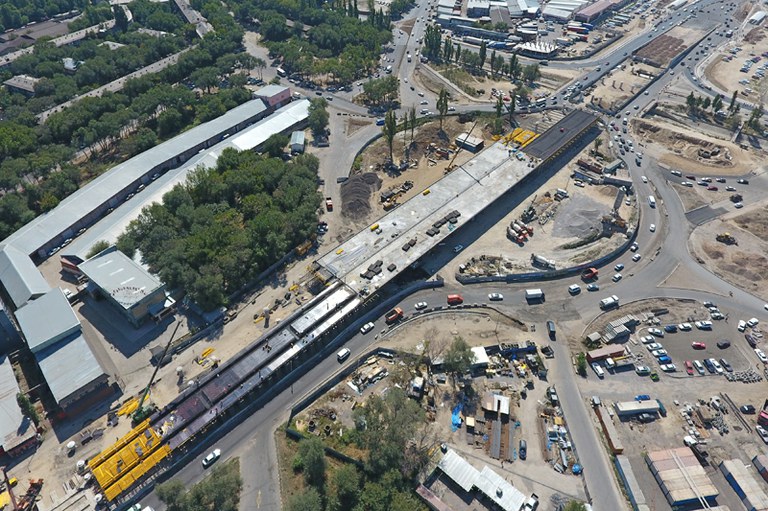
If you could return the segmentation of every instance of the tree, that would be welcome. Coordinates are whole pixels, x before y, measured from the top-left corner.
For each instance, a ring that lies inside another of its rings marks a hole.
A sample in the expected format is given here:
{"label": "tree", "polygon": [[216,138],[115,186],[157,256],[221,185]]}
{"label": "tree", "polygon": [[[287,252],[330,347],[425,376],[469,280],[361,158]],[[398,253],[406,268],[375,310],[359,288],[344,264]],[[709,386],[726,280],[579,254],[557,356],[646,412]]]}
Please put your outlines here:
{"label": "tree", "polygon": [[440,124],[440,130],[443,131],[443,122],[444,118],[448,111],[448,92],[443,88],[441,88],[438,99],[436,105],[438,111]]}
{"label": "tree", "polygon": [[395,113],[392,109],[386,112],[385,121],[383,128],[383,133],[389,147],[389,151],[390,161],[394,162],[393,151],[393,145],[395,137],[397,130],[397,122]]}
{"label": "tree", "polygon": [[705,97],[702,102],[701,104],[701,108],[704,110],[710,109],[709,108],[711,104],[711,100],[709,97]]}
{"label": "tree", "polygon": [[522,69],[522,79],[528,83],[533,83],[541,77],[541,74],[539,64],[535,63],[530,65],[524,66]]}
{"label": "tree", "polygon": [[413,144],[414,136],[414,131],[417,123],[416,110],[415,106],[412,106],[410,110],[410,114],[409,115],[410,119],[409,126],[410,124],[411,138],[411,144]]}
{"label": "tree", "polygon": [[479,60],[479,67],[481,70],[484,66],[486,60],[487,54],[487,50],[486,41],[482,40],[478,54]]}
{"label": "tree", "polygon": [[199,87],[204,88],[210,95],[211,89],[219,83],[218,70],[216,67],[211,66],[202,68],[192,73],[191,78],[194,83]]}
{"label": "tree", "polygon": [[287,135],[277,134],[273,134],[265,141],[262,148],[265,153],[272,157],[279,157],[283,155],[285,147],[289,144],[290,140]]}
{"label": "tree", "polygon": [[308,120],[308,124],[314,136],[316,137],[324,135],[329,122],[329,115],[327,109],[327,101],[323,98],[315,98],[310,101]]}
{"label": "tree", "polygon": [[496,119],[501,118],[503,110],[503,102],[502,97],[500,94],[497,98],[495,105],[496,117]]}
{"label": "tree", "polygon": [[586,377],[587,371],[587,362],[585,354],[582,352],[577,355],[577,372],[580,376]]}
{"label": "tree", "polygon": [[109,248],[110,244],[107,240],[100,240],[95,242],[88,251],[86,255],[86,260]]}
{"label": "tree", "polygon": [[601,146],[603,143],[603,141],[601,137],[597,137],[594,141],[594,148],[593,152],[595,156],[599,156],[599,150]]}
{"label": "tree", "polygon": [[491,56],[489,61],[492,79],[496,77],[497,67],[497,58],[496,51],[495,49],[491,51]]}
{"label": "tree", "polygon": [[436,60],[440,57],[441,37],[440,28],[436,25],[428,25],[425,31],[424,40],[424,50],[423,52],[428,59],[432,60]]}
{"label": "tree", "polygon": [[168,507],[168,511],[183,511],[183,500],[185,489],[185,485],[180,481],[175,479],[165,483],[163,483],[156,486],[156,493],[158,498]]}
{"label": "tree", "polygon": [[757,107],[753,109],[747,122],[748,127],[755,131],[762,131],[763,129],[761,119],[764,113],[764,108],[762,104]]}
{"label": "tree", "polygon": [[732,112],[735,108],[737,105],[737,97],[738,91],[734,89],[731,99],[728,109],[728,110]]}
{"label": "tree", "polygon": [[716,95],[712,102],[712,108],[713,112],[717,112],[721,110],[723,105],[723,102],[722,95],[718,94],[719,95]]}
{"label": "tree", "polygon": [[303,470],[306,482],[320,491],[322,490],[325,484],[326,470],[327,465],[326,461],[324,448],[322,440],[315,435],[307,439],[303,439],[299,444],[299,448],[298,453],[303,465]]}
{"label": "tree", "polygon": [[23,414],[33,421],[35,425],[39,425],[39,417],[36,409],[33,404],[30,400],[26,395],[27,394],[19,393],[17,395],[17,403]]}
{"label": "tree", "polygon": [[513,94],[511,94],[508,110],[509,116],[509,120],[510,126],[514,127],[514,121],[513,116],[515,112],[516,108],[516,96]]}
{"label": "tree", "polygon": [[585,504],[581,502],[573,500],[571,500],[564,506],[563,511],[586,511],[586,508],[587,509]]}
{"label": "tree", "polygon": [[295,495],[288,501],[288,511],[323,511],[323,502],[319,492],[314,488],[307,488],[302,492]]}
{"label": "tree", "polygon": [[520,77],[522,71],[522,67],[516,54],[512,54],[509,59],[509,63],[510,77],[516,80]]}
{"label": "tree", "polygon": [[474,361],[474,355],[470,347],[462,337],[456,336],[446,351],[444,356],[443,365],[445,369],[451,376],[452,380],[455,386],[457,377],[469,371]]}
{"label": "tree", "polygon": [[690,93],[686,98],[686,104],[690,113],[693,114],[696,112],[697,107],[697,103],[696,98],[694,94],[694,92],[690,92]]}
{"label": "tree", "polygon": [[329,511],[344,511],[353,509],[357,503],[360,497],[360,493],[361,475],[355,466],[351,464],[347,464],[335,471],[333,478],[333,483],[335,491],[329,506]]}
{"label": "tree", "polygon": [[127,31],[128,27],[128,18],[123,9],[120,5],[116,5],[112,7],[115,21],[115,27],[118,31],[123,32]]}

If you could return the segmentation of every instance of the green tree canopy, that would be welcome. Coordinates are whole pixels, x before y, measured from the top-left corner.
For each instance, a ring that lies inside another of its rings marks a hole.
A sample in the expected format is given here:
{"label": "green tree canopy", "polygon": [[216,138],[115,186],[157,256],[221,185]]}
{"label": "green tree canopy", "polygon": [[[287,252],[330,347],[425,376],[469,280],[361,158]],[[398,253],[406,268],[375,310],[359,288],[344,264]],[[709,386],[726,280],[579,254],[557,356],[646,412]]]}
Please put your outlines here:
{"label": "green tree canopy", "polygon": [[312,132],[315,137],[324,135],[329,122],[329,115],[327,109],[327,101],[323,98],[315,98],[310,101],[310,104],[308,114],[308,124]]}
{"label": "green tree canopy", "polygon": [[288,502],[287,511],[323,511],[322,499],[320,493],[314,488],[308,488],[301,493],[294,495]]}
{"label": "green tree canopy", "polygon": [[446,351],[443,358],[443,366],[447,372],[451,375],[454,381],[459,376],[469,371],[474,361],[474,356],[470,347],[462,337],[456,335]]}
{"label": "green tree canopy", "polygon": [[281,156],[284,152],[285,147],[289,144],[290,140],[287,135],[277,134],[272,134],[264,143],[263,148],[264,152],[272,157],[277,157]]}
{"label": "green tree canopy", "polygon": [[306,482],[310,485],[320,490],[324,487],[326,475],[326,469],[327,465],[323,443],[321,439],[315,436],[302,440],[299,444],[299,456],[302,462]]}

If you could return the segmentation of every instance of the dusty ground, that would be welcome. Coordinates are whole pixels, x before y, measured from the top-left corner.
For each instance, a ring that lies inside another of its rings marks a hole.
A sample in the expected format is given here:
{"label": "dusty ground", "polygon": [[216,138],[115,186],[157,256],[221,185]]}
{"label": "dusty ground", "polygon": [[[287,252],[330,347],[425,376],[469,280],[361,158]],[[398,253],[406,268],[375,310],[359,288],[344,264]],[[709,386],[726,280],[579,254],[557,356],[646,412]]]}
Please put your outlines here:
{"label": "dusty ground", "polygon": [[[467,265],[466,274],[489,274],[538,271],[531,263],[531,254],[540,255],[555,262],[558,269],[589,261],[609,252],[625,241],[624,235],[619,233],[576,248],[568,248],[569,244],[588,238],[590,234],[601,228],[601,218],[610,212],[616,197],[617,189],[610,186],[593,186],[577,187],[570,176],[576,168],[575,161],[580,158],[586,158],[593,146],[591,144],[526,200],[506,215],[504,219],[488,230],[475,242],[450,262],[444,275],[448,278],[458,272],[461,265]],[[534,228],[534,234],[521,246],[507,238],[507,227],[515,220],[519,220],[524,210],[533,202],[540,215],[539,219],[528,223]],[[622,201],[619,211],[621,218],[630,223],[636,220],[636,198],[631,196],[629,205]],[[567,190],[571,197],[559,202],[546,197],[546,193],[554,194],[558,187]],[[617,177],[628,177],[622,168]],[[607,143],[600,149],[607,153]],[[481,256],[488,256],[484,261],[479,260]],[[474,257],[475,263],[468,264]]]}
{"label": "dusty ground", "polygon": [[[614,401],[630,401],[638,394],[649,394],[652,399],[659,398],[667,410],[667,416],[646,425],[631,421],[621,421],[614,415],[612,419],[624,446],[624,453],[629,457],[647,500],[657,504],[656,509],[668,509],[658,485],[642,459],[645,452],[682,445],[682,437],[692,430],[679,412],[688,404],[694,407],[700,406],[700,399],[707,403],[712,397],[725,392],[738,406],[749,403],[758,407],[762,404],[761,397],[768,388],[766,382],[747,384],[726,381],[723,377],[712,375],[690,377],[686,373],[682,364],[685,358],[708,356],[726,357],[737,371],[754,365],[755,358],[744,341],[735,341],[728,350],[709,349],[705,352],[693,352],[688,345],[692,339],[703,340],[709,345],[722,338],[733,338],[738,311],[729,310],[726,303],[719,303],[721,311],[732,316],[730,322],[716,321],[713,332],[694,332],[670,334],[659,340],[669,351],[678,367],[677,373],[660,373],[660,382],[654,383],[647,377],[639,377],[632,371],[608,374],[600,381],[591,370],[579,384],[583,396],[597,395],[601,398],[604,417],[612,413]],[[694,428],[706,442],[713,467],[722,459],[738,458],[747,463],[755,455],[762,452],[762,443],[756,434],[747,432],[736,416],[737,412],[729,408],[725,420],[729,427],[730,432],[721,436],[716,430],[704,428],[699,419],[694,417]],[[629,312],[641,317],[653,307],[667,307],[670,313],[660,317],[662,325],[686,321],[689,317],[702,318],[705,312],[701,303],[653,300],[653,302],[637,302],[608,314],[601,315],[590,330]],[[718,503],[739,507],[738,499],[717,470],[711,468],[706,470],[721,493]],[[627,344],[633,352],[644,352],[644,363],[650,359],[644,347],[637,342],[637,337],[648,334],[643,325]],[[753,416],[745,416],[747,423],[754,424]],[[595,417],[595,428],[600,429]],[[655,362],[650,362],[651,367],[655,369]]]}
{"label": "dusty ground", "polygon": [[[487,446],[482,443],[468,444],[464,426],[453,432],[451,426],[451,410],[459,400],[459,390],[454,388],[449,379],[442,384],[436,382],[432,393],[421,400],[429,411],[428,405],[432,399],[434,406],[428,425],[428,436],[435,442],[445,442],[478,468],[488,465],[509,480],[524,493],[536,492],[545,502],[555,493],[577,498],[584,498],[580,478],[557,474],[545,459],[547,454],[544,442],[536,441],[544,435],[543,423],[538,416],[544,409],[546,383],[535,380],[534,389],[528,391],[527,399],[521,399],[519,392],[525,384],[525,379],[510,375],[490,378],[480,377],[473,380],[473,396],[482,396],[484,392],[491,390],[511,396],[513,415],[522,423],[515,431],[515,440],[525,437],[529,444],[529,455],[526,461],[507,461],[503,464],[489,456]],[[407,322],[380,337],[378,346],[437,357],[441,355],[455,336],[461,336],[472,346],[488,346],[503,342],[524,342],[531,339],[541,344],[545,343],[543,332],[532,333],[518,320],[491,309],[485,309],[481,312],[455,312],[433,313]],[[359,373],[368,373],[378,366],[387,369],[389,375],[368,387],[359,396],[343,381],[297,417],[296,423],[298,428],[307,428],[310,419],[315,420],[317,429],[323,429],[326,424],[333,424],[333,432],[352,425],[352,410],[372,394],[379,394],[395,384],[405,385],[412,378],[413,368],[407,368],[400,361],[378,358],[362,361],[351,361],[360,365]],[[447,502],[460,502],[448,487],[438,484],[433,487]],[[469,400],[464,416],[480,416],[479,401],[476,397]],[[327,416],[331,408],[336,414],[336,421],[331,421]],[[326,440],[334,445],[340,444],[333,435]],[[480,503],[474,503],[473,508],[484,509]]]}
{"label": "dusty ground", "polygon": [[[719,218],[698,227],[692,232],[689,242],[690,251],[703,260],[711,271],[727,281],[763,299],[768,301],[768,290],[765,285],[766,274],[765,269],[768,265],[768,259],[765,255],[768,251],[768,214],[763,203],[750,205],[741,213],[728,215],[725,219]],[[716,234],[728,232],[736,238],[738,245],[729,246],[715,241]]]}
{"label": "dusty ground", "polygon": [[631,61],[625,61],[610,72],[592,92],[592,101],[602,108],[610,110],[614,110],[619,107],[650,81],[659,72],[654,68],[644,64],[635,64]]}
{"label": "dusty ground", "polygon": [[[723,49],[712,57],[705,68],[705,75],[718,89],[730,92],[738,90],[741,99],[745,99],[756,103],[765,103],[768,98],[768,78],[757,79],[751,77],[765,62],[765,58],[758,62],[753,64],[749,72],[745,73],[739,71],[746,60],[759,55],[766,50],[766,42],[765,38],[768,30],[764,25],[752,29],[744,38],[731,41]],[[754,91],[746,95],[746,88],[750,88]],[[747,84],[738,83],[745,79],[749,80]],[[741,47],[741,51],[735,51],[737,47]],[[732,53],[732,49],[737,53]]]}
{"label": "dusty ground", "polygon": [[[753,152],[748,151],[729,141],[691,131],[689,126],[686,132],[682,132],[679,127],[666,120],[655,119],[635,119],[631,121],[633,130],[637,138],[643,139],[650,149],[658,154],[658,161],[663,164],[680,170],[684,173],[738,175],[746,173],[753,169],[755,165],[760,164],[754,159],[761,157]],[[711,151],[715,148],[719,148],[720,154],[707,158],[702,157],[700,150]]]}

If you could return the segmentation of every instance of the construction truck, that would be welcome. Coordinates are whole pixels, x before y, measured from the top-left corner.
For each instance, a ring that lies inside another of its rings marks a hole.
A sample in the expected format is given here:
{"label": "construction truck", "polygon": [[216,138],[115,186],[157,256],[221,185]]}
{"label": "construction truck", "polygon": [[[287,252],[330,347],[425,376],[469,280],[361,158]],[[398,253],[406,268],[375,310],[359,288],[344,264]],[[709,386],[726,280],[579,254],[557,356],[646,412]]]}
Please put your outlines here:
{"label": "construction truck", "polygon": [[726,233],[720,233],[716,235],[716,240],[727,245],[738,245],[738,244],[735,238],[729,233],[725,232]]}
{"label": "construction truck", "polygon": [[332,212],[333,210],[333,202],[331,197],[326,197],[325,200],[325,205],[326,209],[328,212]]}
{"label": "construction truck", "polygon": [[515,221],[514,224],[516,226],[524,233],[529,236],[533,236],[533,228],[526,224]]}
{"label": "construction truck", "polygon": [[389,312],[385,317],[385,322],[388,326],[398,321],[402,318],[404,314],[402,308],[395,308]]}
{"label": "construction truck", "polygon": [[517,233],[512,227],[513,226],[508,226],[507,229],[507,237],[511,240],[519,244],[523,244],[526,240],[526,237]]}
{"label": "construction truck", "polygon": [[599,271],[595,268],[589,268],[585,270],[582,273],[581,277],[583,281],[587,282],[598,278]]}

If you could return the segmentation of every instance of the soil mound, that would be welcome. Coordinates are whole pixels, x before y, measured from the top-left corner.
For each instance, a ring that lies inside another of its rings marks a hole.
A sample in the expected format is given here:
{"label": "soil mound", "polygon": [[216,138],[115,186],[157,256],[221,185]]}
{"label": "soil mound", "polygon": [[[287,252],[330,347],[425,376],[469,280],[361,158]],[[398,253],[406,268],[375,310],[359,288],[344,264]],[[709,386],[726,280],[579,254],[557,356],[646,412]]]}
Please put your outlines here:
{"label": "soil mound", "polygon": [[342,215],[353,220],[358,220],[363,218],[369,214],[372,210],[370,202],[371,195],[381,188],[382,180],[374,173],[370,172],[351,176],[341,185]]}

